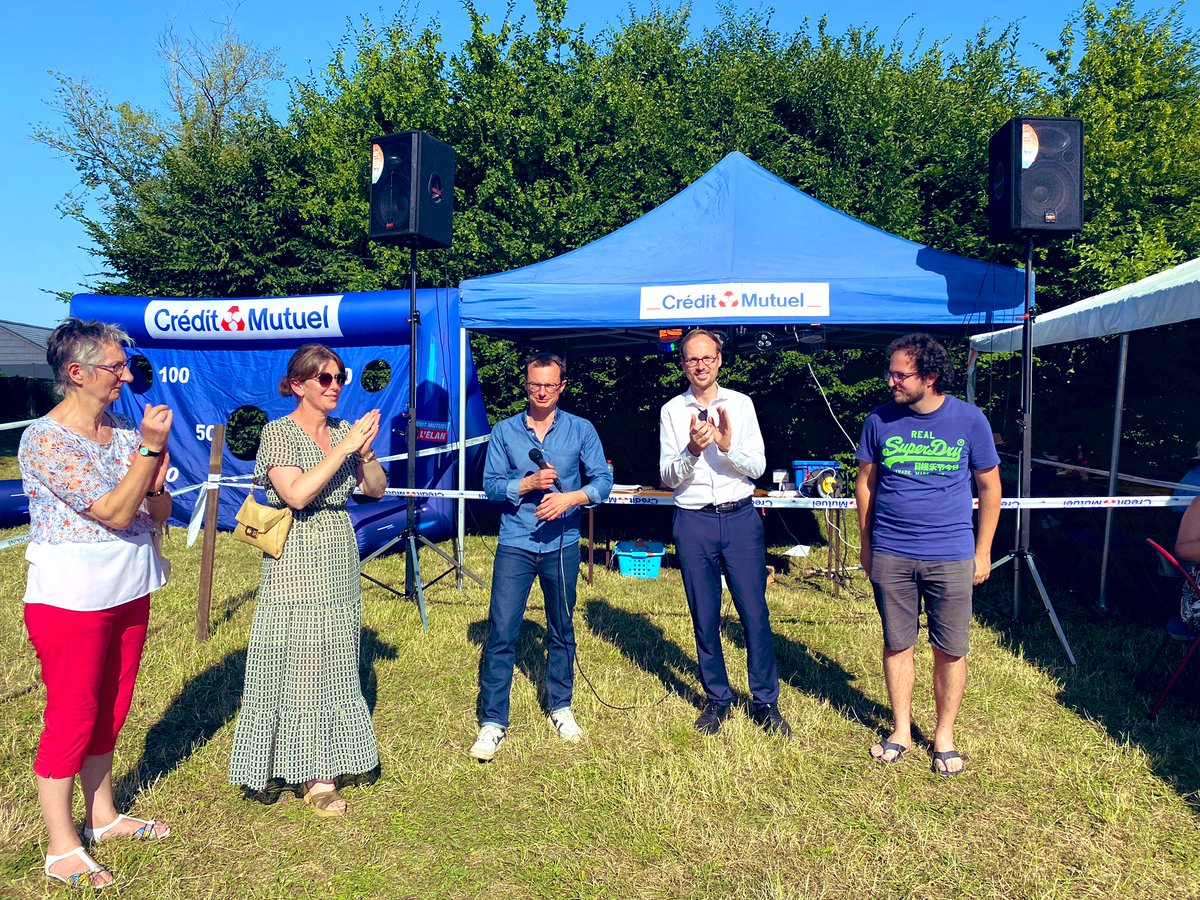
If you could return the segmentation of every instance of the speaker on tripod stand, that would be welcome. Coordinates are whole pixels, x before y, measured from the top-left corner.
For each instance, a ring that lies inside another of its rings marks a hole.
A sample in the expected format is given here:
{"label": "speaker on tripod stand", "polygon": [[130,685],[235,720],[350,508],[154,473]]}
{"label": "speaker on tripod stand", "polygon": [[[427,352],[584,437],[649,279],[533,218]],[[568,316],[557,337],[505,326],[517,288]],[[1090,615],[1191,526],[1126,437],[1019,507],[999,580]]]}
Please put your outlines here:
{"label": "speaker on tripod stand", "polygon": [[[420,131],[411,130],[375,138],[371,143],[371,183],[369,205],[369,239],[409,247],[410,326],[409,391],[406,431],[407,461],[407,488],[416,489],[417,382],[420,315],[416,303],[416,250],[450,247],[452,239],[454,166],[455,154],[451,147]],[[408,497],[406,526],[402,534],[372,556],[378,555],[400,541],[404,542],[406,555],[405,598],[417,600],[424,628],[428,628],[418,556],[418,544],[423,543],[454,564],[461,574],[461,550],[453,560],[420,534],[415,497]]]}
{"label": "speaker on tripod stand", "polygon": [[[998,241],[1024,241],[1026,245],[1024,314],[1022,325],[1021,388],[1020,425],[1022,436],[1019,497],[1030,498],[1032,443],[1031,413],[1033,386],[1033,243],[1036,236],[1059,237],[1083,230],[1083,122],[1075,118],[1015,117],[999,128],[989,141],[988,212],[990,237]],[[1013,552],[994,563],[993,569],[1009,561],[1014,561],[1013,617],[1020,618],[1022,569],[1027,569],[1071,666],[1077,664],[1030,550],[1030,509],[1019,508]]]}

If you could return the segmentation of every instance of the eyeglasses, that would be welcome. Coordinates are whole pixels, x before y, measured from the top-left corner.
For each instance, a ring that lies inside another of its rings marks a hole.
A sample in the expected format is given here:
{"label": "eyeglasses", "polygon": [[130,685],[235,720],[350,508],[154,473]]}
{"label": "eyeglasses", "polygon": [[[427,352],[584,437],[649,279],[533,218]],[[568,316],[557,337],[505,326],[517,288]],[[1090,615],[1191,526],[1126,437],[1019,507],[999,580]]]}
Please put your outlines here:
{"label": "eyeglasses", "polygon": [[919,372],[909,372],[907,373],[889,370],[885,370],[883,374],[885,381],[894,381],[899,384],[903,384],[908,378],[919,375]]}
{"label": "eyeglasses", "polygon": [[91,367],[98,369],[103,369],[109,372],[115,377],[119,379],[128,369],[128,364],[125,362],[110,364],[95,364]]}
{"label": "eyeglasses", "polygon": [[339,386],[344,386],[348,380],[345,372],[339,372],[335,375],[327,372],[321,372],[309,380],[316,380],[323,389],[329,388],[335,380]]}
{"label": "eyeglasses", "polygon": [[706,366],[711,366],[717,361],[717,356],[711,356],[691,357],[687,357],[682,360],[684,366],[688,368],[694,368],[702,363]]}
{"label": "eyeglasses", "polygon": [[555,383],[548,383],[526,382],[525,387],[528,393],[535,394],[543,391],[551,393],[561,388],[564,382]]}

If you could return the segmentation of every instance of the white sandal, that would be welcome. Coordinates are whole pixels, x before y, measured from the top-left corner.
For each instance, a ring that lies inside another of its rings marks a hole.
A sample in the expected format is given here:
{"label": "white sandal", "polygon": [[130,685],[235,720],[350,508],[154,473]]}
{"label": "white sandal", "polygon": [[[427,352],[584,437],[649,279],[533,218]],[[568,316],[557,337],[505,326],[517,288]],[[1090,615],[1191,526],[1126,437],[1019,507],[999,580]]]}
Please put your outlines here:
{"label": "white sandal", "polygon": [[170,826],[163,826],[166,830],[161,833],[156,832],[155,828],[158,823],[154,820],[145,820],[119,813],[116,818],[106,826],[94,829],[86,827],[83,830],[83,836],[86,841],[97,843],[103,840],[105,834],[119,823],[125,820],[140,823],[140,828],[126,836],[136,840],[158,840],[167,837],[170,833]]}
{"label": "white sandal", "polygon": [[[92,877],[98,874],[105,873],[112,874],[110,870],[99,864],[80,846],[64,854],[58,855],[47,855],[45,859],[44,872],[46,876],[64,883],[71,887],[88,887],[98,891],[112,886],[116,883],[115,879],[100,885],[92,885]],[[51,866],[69,858],[76,855],[88,867],[87,871],[74,873],[65,877],[51,871]]]}

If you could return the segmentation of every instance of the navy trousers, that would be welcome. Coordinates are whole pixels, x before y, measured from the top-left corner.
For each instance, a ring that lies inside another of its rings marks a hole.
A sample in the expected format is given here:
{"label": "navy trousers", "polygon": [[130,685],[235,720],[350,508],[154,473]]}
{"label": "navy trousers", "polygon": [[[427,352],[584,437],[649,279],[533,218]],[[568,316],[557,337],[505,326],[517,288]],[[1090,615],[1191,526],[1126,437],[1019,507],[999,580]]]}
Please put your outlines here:
{"label": "navy trousers", "polygon": [[765,599],[766,577],[763,527],[759,513],[751,504],[729,513],[677,508],[673,519],[673,535],[694,630],[701,682],[708,702],[718,704],[731,704],[734,698],[727,675],[720,636],[721,578],[723,570],[745,635],[748,669],[748,684],[754,704],[775,704],[779,694],[778,674],[768,610]]}

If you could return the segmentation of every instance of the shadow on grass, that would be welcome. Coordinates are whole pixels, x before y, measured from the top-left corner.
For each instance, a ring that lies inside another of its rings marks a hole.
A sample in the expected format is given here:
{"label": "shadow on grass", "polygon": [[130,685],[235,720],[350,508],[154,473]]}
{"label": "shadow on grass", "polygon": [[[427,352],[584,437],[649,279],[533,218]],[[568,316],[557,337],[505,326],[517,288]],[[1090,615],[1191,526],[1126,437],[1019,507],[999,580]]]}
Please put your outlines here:
{"label": "shadow on grass", "polygon": [[[776,633],[774,643],[780,681],[819,700],[826,701],[844,717],[869,728],[886,737],[891,732],[891,709],[868,697],[852,685],[856,676],[844,668],[832,658],[800,642]],[[745,648],[744,632],[740,622],[727,617],[723,623],[723,631],[728,641],[741,648]],[[914,745],[926,743],[928,739],[914,722],[912,729]]]}
{"label": "shadow on grass", "polygon": [[[666,636],[664,632],[644,615],[629,612],[614,606],[601,598],[587,601],[585,608],[585,622],[596,636],[610,643],[634,664],[659,679],[666,689],[680,696],[699,709],[704,707],[704,697],[694,688],[699,682],[699,670],[696,661]],[[680,677],[680,672],[688,677],[686,681]]]}
{"label": "shadow on grass", "polygon": [[[515,653],[515,666],[536,688],[538,702],[543,711],[548,713],[545,680],[547,660],[546,630],[542,625],[524,618],[518,637]],[[480,620],[469,624],[467,632],[468,639],[482,649],[485,645],[489,630],[488,620]],[[476,707],[477,719],[482,722],[484,713],[481,693],[477,698]],[[483,661],[483,655],[481,651],[478,668],[477,683],[481,683]]]}
{"label": "shadow on grass", "polygon": [[[141,790],[176,769],[234,718],[239,707],[244,685],[247,650],[239,649],[187,682],[146,736],[141,757],[114,785],[115,798],[119,809],[127,809]],[[362,629],[359,673],[363,695],[373,714],[376,702],[378,681],[374,662],[379,659],[395,659],[398,653],[394,647],[381,641],[374,629]]]}
{"label": "shadow on grass", "polygon": [[1012,618],[1012,567],[1007,567],[976,590],[974,617],[997,633],[1001,645],[1020,658],[1031,662],[1059,682],[1058,702],[1084,718],[1096,721],[1119,743],[1135,743],[1147,753],[1153,773],[1171,785],[1200,817],[1200,764],[1196,752],[1196,726],[1200,713],[1195,690],[1195,669],[1177,684],[1153,724],[1146,717],[1185,649],[1177,643],[1165,649],[1164,660],[1144,685],[1139,679],[1163,637],[1162,622],[1148,622],[1132,596],[1109,617],[1100,617],[1093,608],[1052,588],[1048,591],[1078,664],[1071,667],[1041,602],[1026,576],[1022,621]]}
{"label": "shadow on grass", "polygon": [[215,618],[210,625],[210,638],[218,633],[222,627],[230,621],[244,605],[256,598],[258,591],[257,586],[226,599],[215,612]]}

